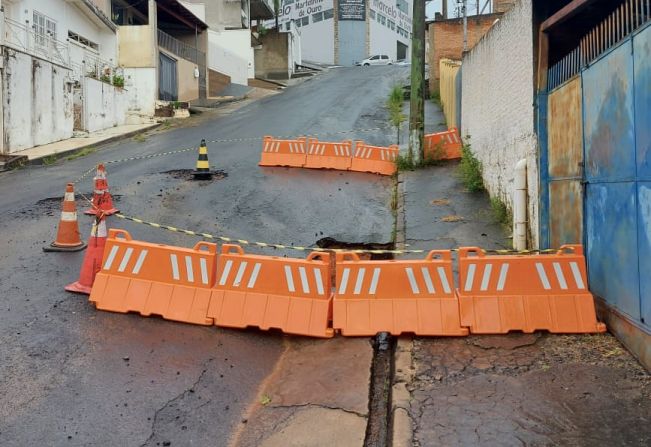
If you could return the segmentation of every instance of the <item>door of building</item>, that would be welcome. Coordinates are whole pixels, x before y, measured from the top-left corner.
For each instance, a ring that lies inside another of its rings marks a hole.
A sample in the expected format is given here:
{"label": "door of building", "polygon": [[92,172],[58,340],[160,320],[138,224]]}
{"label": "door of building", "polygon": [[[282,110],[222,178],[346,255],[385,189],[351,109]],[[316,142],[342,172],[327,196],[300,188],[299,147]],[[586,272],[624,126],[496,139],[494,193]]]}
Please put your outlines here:
{"label": "door of building", "polygon": [[159,53],[159,100],[174,101],[178,100],[177,62],[176,60],[162,53]]}

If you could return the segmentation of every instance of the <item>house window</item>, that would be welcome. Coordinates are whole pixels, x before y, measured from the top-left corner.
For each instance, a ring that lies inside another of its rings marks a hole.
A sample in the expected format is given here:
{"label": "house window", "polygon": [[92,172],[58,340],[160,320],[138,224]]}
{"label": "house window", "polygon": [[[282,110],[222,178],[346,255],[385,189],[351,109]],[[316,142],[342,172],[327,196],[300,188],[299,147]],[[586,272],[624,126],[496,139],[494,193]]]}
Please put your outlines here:
{"label": "house window", "polygon": [[334,9],[330,9],[323,12],[324,16],[324,20],[332,19],[334,16]]}
{"label": "house window", "polygon": [[323,12],[319,12],[312,15],[312,22],[315,23],[319,22],[323,20]]}
{"label": "house window", "polygon": [[37,44],[41,46],[45,46],[50,39],[56,40],[57,36],[56,29],[56,22],[48,17],[34,10],[33,13],[33,27],[35,34],[35,39]]}
{"label": "house window", "polygon": [[397,0],[396,6],[397,4],[397,9],[401,11],[406,14],[408,14],[408,4],[406,0]]}
{"label": "house window", "polygon": [[370,19],[372,20],[375,19],[375,11],[373,10],[369,10]]}
{"label": "house window", "polygon": [[395,30],[395,22],[391,20],[388,20],[388,26],[391,30]]}
{"label": "house window", "polygon": [[97,51],[99,49],[99,45],[98,44],[71,31],[68,31],[68,38],[69,40],[77,42],[84,46],[88,47]]}
{"label": "house window", "polygon": [[305,26],[309,24],[309,16],[306,16],[300,19],[300,21],[302,26]]}

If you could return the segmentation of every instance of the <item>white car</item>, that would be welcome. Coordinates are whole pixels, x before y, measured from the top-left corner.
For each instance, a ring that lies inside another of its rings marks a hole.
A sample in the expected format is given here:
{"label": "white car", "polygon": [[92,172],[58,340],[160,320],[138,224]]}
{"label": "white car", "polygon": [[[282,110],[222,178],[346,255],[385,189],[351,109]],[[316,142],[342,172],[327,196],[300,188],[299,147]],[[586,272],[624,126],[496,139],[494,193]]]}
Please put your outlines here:
{"label": "white car", "polygon": [[361,66],[382,65],[390,65],[393,63],[387,55],[373,55],[366,59],[365,59],[359,63]]}

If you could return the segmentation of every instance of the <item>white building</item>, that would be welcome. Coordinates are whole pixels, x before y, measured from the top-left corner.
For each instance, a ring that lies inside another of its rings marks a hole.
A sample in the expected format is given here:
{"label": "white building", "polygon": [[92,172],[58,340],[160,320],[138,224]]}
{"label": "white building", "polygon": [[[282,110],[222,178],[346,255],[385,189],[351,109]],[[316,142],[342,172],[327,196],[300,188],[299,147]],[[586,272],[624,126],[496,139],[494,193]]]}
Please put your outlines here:
{"label": "white building", "polygon": [[[329,64],[351,65],[373,54],[387,54],[391,60],[410,59],[410,43],[412,28],[412,0],[282,0],[282,7],[279,16],[279,28],[289,30],[289,22],[293,21],[301,29],[302,51],[302,58],[307,61]],[[275,28],[275,20],[264,21],[265,28]]]}
{"label": "white building", "polygon": [[74,130],[92,131],[123,124],[125,119],[126,101],[122,87],[123,79],[115,68],[117,60],[117,44],[116,27],[109,18],[109,2],[104,0],[2,0],[1,24],[2,52],[2,153],[9,153],[71,137]]}
{"label": "white building", "polygon": [[208,36],[208,68],[213,71],[208,74],[215,90],[219,89],[220,85],[228,77],[233,84],[247,85],[249,79],[253,79],[255,74],[254,61],[254,52],[250,27],[252,20],[268,19],[273,17],[273,0],[185,0],[183,4],[203,4],[205,8],[205,16],[204,21],[209,25]]}

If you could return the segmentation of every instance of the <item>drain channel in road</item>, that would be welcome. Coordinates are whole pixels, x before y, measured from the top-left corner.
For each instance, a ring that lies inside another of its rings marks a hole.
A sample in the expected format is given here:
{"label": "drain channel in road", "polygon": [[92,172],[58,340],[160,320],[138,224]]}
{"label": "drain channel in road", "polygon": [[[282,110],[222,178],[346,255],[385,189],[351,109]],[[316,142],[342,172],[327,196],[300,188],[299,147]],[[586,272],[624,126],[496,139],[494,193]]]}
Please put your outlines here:
{"label": "drain channel in road", "polygon": [[[390,445],[391,407],[391,395],[394,366],[394,357],[396,340],[387,333],[380,333],[371,340],[373,348],[373,354],[369,392],[368,420],[364,443],[364,447],[385,447]],[[359,243],[343,242],[327,236],[317,241],[316,245],[321,248],[360,250],[395,250],[395,243]],[[359,253],[360,258],[370,260],[385,260],[394,258],[393,254],[389,253]],[[335,277],[332,282],[335,284]]]}

